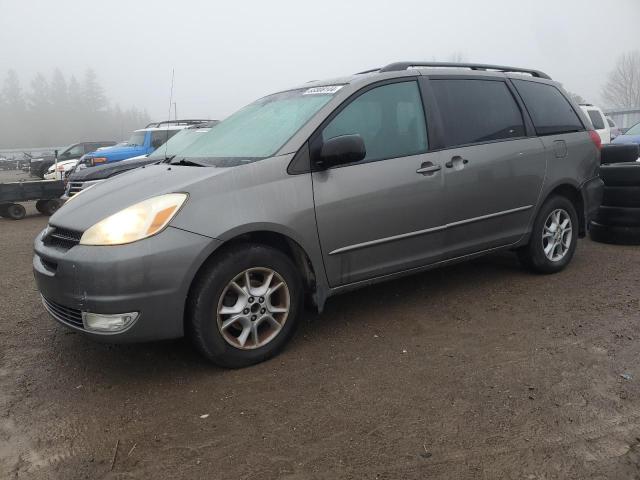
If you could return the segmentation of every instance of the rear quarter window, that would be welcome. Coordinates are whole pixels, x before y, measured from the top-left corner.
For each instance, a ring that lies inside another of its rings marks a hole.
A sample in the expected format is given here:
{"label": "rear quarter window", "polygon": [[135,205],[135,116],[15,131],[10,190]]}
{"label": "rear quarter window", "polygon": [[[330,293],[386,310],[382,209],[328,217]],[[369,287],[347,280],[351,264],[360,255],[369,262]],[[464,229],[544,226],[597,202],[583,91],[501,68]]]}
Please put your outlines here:
{"label": "rear quarter window", "polygon": [[587,110],[588,115],[591,120],[593,125],[595,129],[599,130],[605,128],[604,122],[602,117],[598,110]]}
{"label": "rear quarter window", "polygon": [[524,80],[512,79],[513,83],[524,102],[533,122],[537,135],[549,135],[581,131],[585,129],[579,117],[571,105],[558,88],[552,85]]}

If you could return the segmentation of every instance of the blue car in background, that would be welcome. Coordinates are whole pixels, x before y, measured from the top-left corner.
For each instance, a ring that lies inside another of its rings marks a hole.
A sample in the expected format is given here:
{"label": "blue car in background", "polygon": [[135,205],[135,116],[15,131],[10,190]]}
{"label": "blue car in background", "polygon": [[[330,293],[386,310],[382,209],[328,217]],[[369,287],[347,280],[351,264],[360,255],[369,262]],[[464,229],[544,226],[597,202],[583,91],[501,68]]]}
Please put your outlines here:
{"label": "blue car in background", "polygon": [[634,143],[640,145],[640,123],[637,123],[626,131],[625,133],[618,136],[611,142],[614,144],[625,144]]}
{"label": "blue car in background", "polygon": [[174,120],[153,123],[149,124],[145,128],[134,131],[127,142],[123,145],[118,145],[105,149],[100,150],[84,156],[81,161],[83,167],[91,167],[120,161],[135,157],[148,155],[160,146],[167,142],[170,138],[181,130],[191,125],[206,122],[206,120]]}

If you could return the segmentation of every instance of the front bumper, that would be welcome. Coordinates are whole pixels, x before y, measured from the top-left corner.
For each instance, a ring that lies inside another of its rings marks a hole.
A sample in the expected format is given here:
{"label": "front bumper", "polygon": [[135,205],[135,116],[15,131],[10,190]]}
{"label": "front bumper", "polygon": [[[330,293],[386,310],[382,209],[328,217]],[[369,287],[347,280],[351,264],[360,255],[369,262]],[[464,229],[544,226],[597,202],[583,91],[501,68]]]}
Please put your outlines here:
{"label": "front bumper", "polygon": [[[43,243],[44,231],[35,239],[33,265],[36,283],[47,309],[53,318],[70,328],[96,338],[117,342],[131,342],[175,338],[183,335],[183,319],[185,304],[191,282],[201,264],[219,245],[220,241],[179,229],[170,227],[157,235],[131,244],[116,246],[89,246],[77,245],[67,249]],[[103,314],[119,314],[125,312],[141,312],[131,327],[119,332],[101,333],[86,331],[82,325],[82,311]]]}

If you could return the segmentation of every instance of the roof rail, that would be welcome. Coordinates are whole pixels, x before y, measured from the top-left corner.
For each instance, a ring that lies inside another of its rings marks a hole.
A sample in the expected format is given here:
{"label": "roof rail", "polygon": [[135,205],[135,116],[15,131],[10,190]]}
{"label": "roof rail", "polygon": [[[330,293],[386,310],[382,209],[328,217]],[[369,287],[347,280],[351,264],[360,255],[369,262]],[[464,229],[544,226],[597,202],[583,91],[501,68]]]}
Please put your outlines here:
{"label": "roof rail", "polygon": [[159,127],[163,125],[191,125],[200,123],[204,123],[210,121],[206,119],[186,119],[182,120],[171,120],[156,122],[152,122],[148,124],[145,128],[150,128]]}
{"label": "roof rail", "polygon": [[[437,67],[460,68],[467,68],[473,70],[478,70],[487,71],[487,70],[503,72],[526,73],[538,78],[551,79],[546,73],[536,70],[513,67],[484,64],[465,63],[445,62],[397,62],[385,66],[378,70],[380,72],[387,72],[407,70],[412,67]],[[369,73],[369,71],[360,73]]]}

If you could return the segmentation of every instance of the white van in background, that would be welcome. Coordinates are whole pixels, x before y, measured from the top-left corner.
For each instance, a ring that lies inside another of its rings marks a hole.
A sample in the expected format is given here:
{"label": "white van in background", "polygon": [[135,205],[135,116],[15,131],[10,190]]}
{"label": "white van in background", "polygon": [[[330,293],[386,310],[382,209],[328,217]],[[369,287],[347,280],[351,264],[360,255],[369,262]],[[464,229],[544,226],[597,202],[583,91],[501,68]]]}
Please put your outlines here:
{"label": "white van in background", "polygon": [[601,139],[602,145],[611,143],[611,130],[604,113],[600,108],[591,104],[580,104],[581,108],[590,119],[594,127]]}

